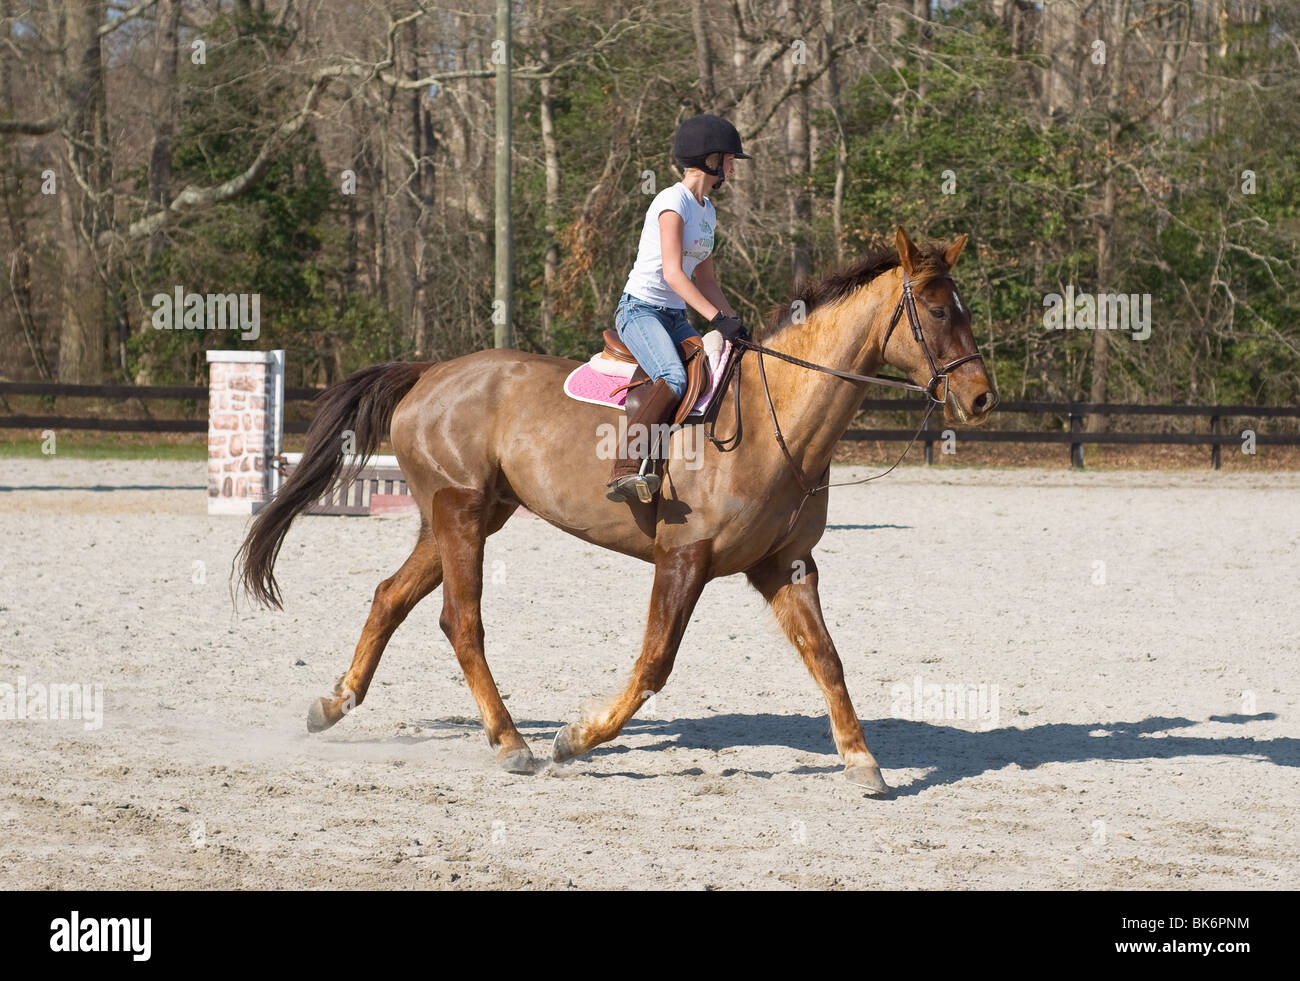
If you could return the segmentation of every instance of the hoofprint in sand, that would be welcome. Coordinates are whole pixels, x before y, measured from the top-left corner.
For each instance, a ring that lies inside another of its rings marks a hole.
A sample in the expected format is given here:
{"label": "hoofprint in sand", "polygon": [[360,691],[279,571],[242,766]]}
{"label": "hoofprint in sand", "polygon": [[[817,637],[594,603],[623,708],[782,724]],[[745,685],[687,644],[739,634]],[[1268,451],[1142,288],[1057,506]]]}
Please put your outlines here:
{"label": "hoofprint in sand", "polygon": [[[831,491],[829,527],[818,549],[822,598],[856,706],[894,797],[871,800],[842,778],[819,691],[743,576],[710,583],[691,621],[671,680],[616,741],[575,762],[525,777],[502,773],[489,754],[459,667],[438,624],[441,592],[424,601],[393,637],[365,704],[327,734],[307,735],[304,711],[346,668],[376,585],[404,560],[418,518],[300,518],[278,564],[285,612],[232,608],[227,579],[246,521],[204,514],[204,465],[52,459],[0,461],[0,691],[73,683],[102,693],[102,718],[0,720],[0,888],[389,887],[1296,888],[1300,858],[1297,823],[1300,549],[1300,476],[1284,473],[1003,471],[902,468],[881,482]],[[484,600],[488,660],[524,735],[542,760],[558,727],[624,679],[638,651],[653,573],[649,566],[587,545],[521,512],[487,543]],[[870,472],[836,467],[833,480]]]}

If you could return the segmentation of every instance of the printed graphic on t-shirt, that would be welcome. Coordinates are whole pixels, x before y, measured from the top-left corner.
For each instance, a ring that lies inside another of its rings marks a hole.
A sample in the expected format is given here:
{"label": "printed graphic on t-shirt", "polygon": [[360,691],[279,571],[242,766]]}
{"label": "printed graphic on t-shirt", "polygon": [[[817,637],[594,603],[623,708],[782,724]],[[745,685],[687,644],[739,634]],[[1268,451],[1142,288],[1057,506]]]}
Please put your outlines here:
{"label": "printed graphic on t-shirt", "polygon": [[707,218],[702,218],[700,222],[700,233],[684,246],[684,254],[699,261],[703,261],[709,257],[713,248],[714,240],[714,230]]}

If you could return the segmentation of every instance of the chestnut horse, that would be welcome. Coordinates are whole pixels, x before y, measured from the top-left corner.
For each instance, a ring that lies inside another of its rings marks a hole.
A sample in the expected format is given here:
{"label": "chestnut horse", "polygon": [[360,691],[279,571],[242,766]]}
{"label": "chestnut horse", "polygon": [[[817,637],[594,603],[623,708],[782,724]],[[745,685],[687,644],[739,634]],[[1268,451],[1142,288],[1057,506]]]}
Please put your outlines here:
{"label": "chestnut horse", "polygon": [[[240,551],[243,588],[265,606],[281,606],[273,566],[292,520],[335,483],[346,466],[343,436],[352,435],[358,457],[369,457],[388,435],[422,518],[418,540],[400,569],[378,586],[350,667],[330,695],[311,704],[308,730],[326,730],[364,699],[387,641],[418,601],[442,584],[441,627],[453,646],[498,760],[511,773],[533,772],[534,758],[503,703],[486,661],[480,607],[485,538],[499,530],[521,504],[551,524],[585,541],[651,562],[655,567],[648,620],[631,679],[619,696],[557,733],[552,759],[562,763],[614,738],[647,698],[664,687],[695,604],[709,580],[742,572],[762,595],[824,694],[836,743],[849,779],[875,795],[888,792],[844,683],[842,664],[820,610],[817,567],[811,552],[826,528],[827,494],[805,495],[805,488],[828,477],[832,453],[864,399],[866,384],[770,358],[763,373],[790,458],[763,425],[754,426],[729,453],[705,446],[701,467],[671,467],[682,433],[674,433],[661,492],[652,502],[610,502],[605,495],[609,461],[598,456],[597,443],[619,410],[566,398],[561,387],[574,361],[510,350],[484,350],[440,364],[394,363],[365,368],[322,394],[301,463],[254,521]],[[920,386],[951,369],[941,398],[948,425],[979,424],[998,402],[976,347],[968,313],[949,274],[966,242],[964,235],[946,249],[919,250],[899,227],[896,252],[877,252],[801,291],[803,318],[780,317],[767,343],[774,349],[830,368],[864,375],[891,364]],[[736,398],[751,425],[768,417],[769,407],[761,375],[751,370],[725,396],[718,419],[733,419]],[[893,330],[910,277],[912,330]]]}

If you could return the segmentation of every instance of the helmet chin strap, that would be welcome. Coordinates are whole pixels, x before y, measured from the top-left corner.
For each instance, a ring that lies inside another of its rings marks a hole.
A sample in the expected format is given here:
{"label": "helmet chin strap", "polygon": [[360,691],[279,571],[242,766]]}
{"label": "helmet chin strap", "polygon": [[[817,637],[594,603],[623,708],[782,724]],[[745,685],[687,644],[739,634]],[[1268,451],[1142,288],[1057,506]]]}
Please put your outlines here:
{"label": "helmet chin strap", "polygon": [[718,179],[712,184],[711,189],[716,189],[722,185],[726,180],[722,162],[717,168],[710,168],[707,164],[707,160],[701,159],[696,166],[701,170],[708,174]]}

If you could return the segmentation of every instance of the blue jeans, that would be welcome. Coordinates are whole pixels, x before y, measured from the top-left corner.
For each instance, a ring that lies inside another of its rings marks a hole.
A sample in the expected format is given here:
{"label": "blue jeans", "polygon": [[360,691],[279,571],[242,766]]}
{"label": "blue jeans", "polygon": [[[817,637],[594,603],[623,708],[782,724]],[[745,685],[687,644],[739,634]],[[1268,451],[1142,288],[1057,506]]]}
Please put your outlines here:
{"label": "blue jeans", "polygon": [[679,399],[684,395],[687,381],[686,373],[677,346],[688,337],[699,335],[688,321],[685,310],[665,307],[647,302],[624,292],[621,297],[615,316],[616,329],[620,339],[634,355],[653,383],[662,378]]}

